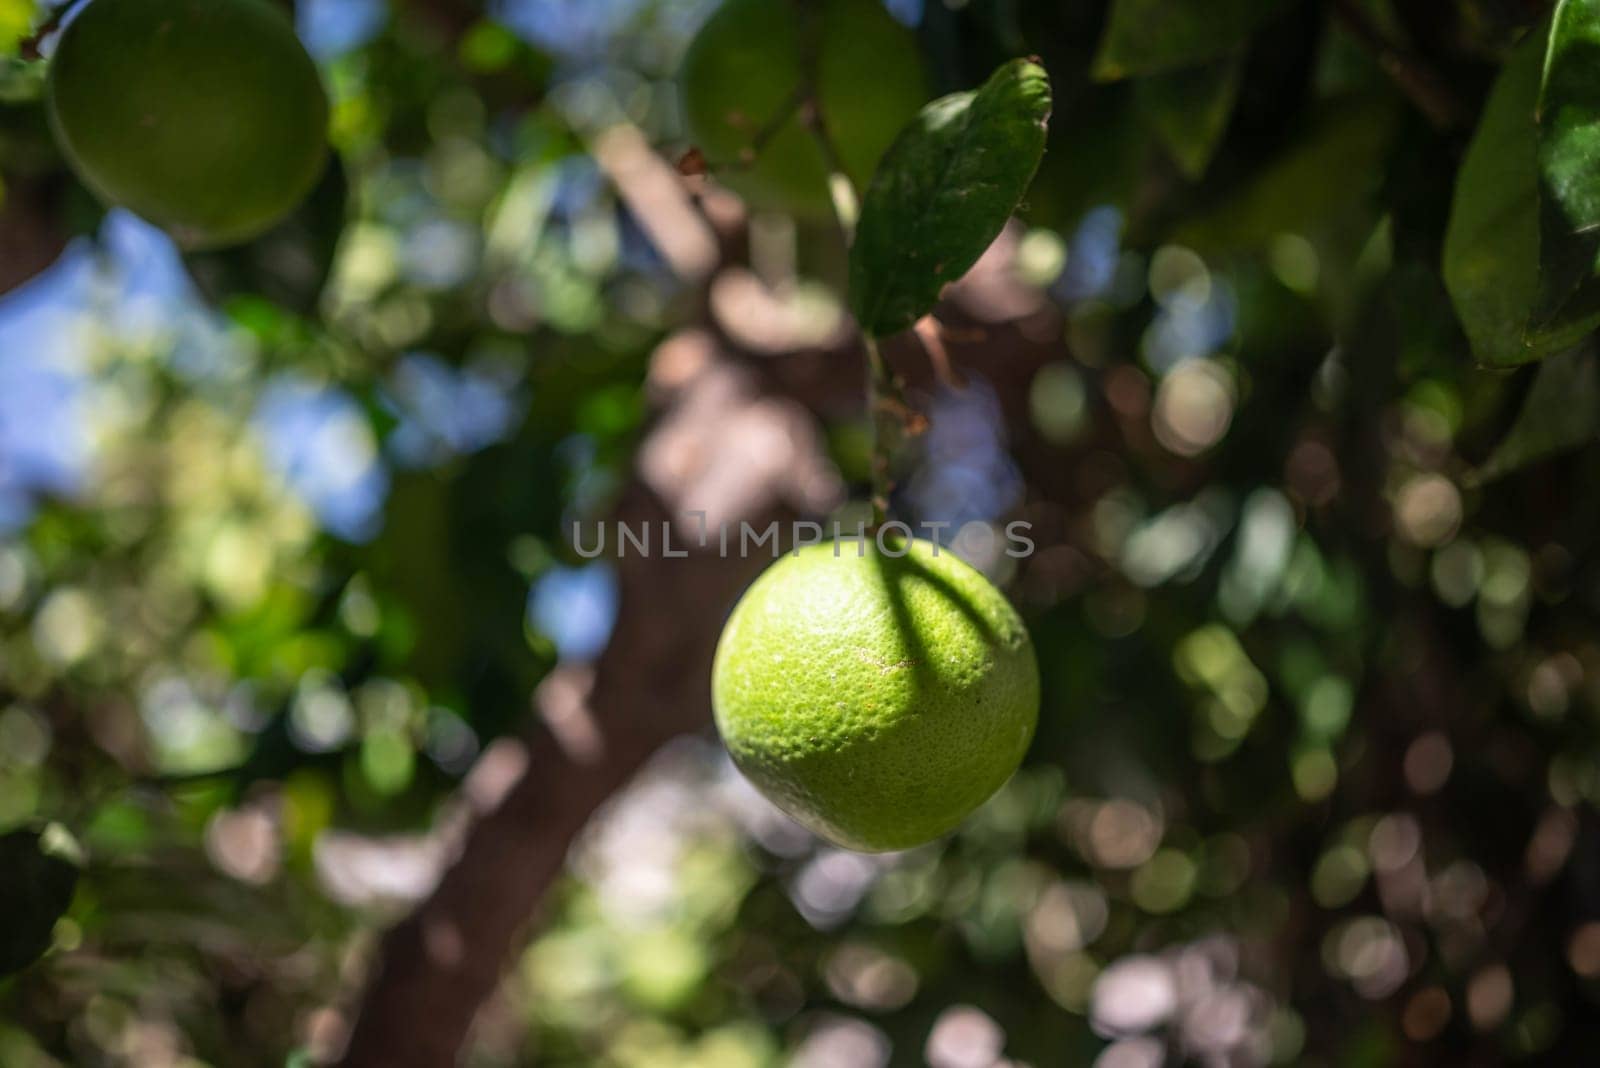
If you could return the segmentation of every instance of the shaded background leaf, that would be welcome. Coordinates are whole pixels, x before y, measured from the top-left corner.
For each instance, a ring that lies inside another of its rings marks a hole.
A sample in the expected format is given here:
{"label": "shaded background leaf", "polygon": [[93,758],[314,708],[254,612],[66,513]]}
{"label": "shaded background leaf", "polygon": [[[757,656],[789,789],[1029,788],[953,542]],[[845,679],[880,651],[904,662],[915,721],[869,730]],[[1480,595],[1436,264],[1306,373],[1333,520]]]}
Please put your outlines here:
{"label": "shaded background leaf", "polygon": [[1362,99],[1340,103],[1308,117],[1297,137],[1275,158],[1233,186],[1213,206],[1181,224],[1176,236],[1185,243],[1219,254],[1264,248],[1282,233],[1321,235],[1328,230],[1365,240],[1365,234],[1352,234],[1374,223],[1377,213],[1377,193],[1382,182],[1384,157],[1393,145],[1398,124],[1396,111],[1386,99]]}
{"label": "shaded background leaf", "polygon": [[1476,474],[1480,483],[1496,479],[1522,467],[1584,443],[1594,437],[1600,418],[1600,368],[1594,348],[1587,346],[1554,356],[1541,365],[1512,426]]}
{"label": "shaded background leaf", "polygon": [[1185,175],[1193,180],[1204,174],[1224,134],[1237,97],[1242,63],[1237,57],[1144,78],[1135,83],[1136,100],[1141,114]]}
{"label": "shaded background leaf", "polygon": [[950,95],[925,107],[888,151],[866,193],[850,259],[850,303],[864,332],[882,337],[906,328],[933,308],[944,285],[962,276],[991,244],[1019,203],[1042,158],[1051,103],[1049,78],[1041,67],[1024,59],[1003,65],[978,92]]}
{"label": "shaded background leaf", "polygon": [[1535,31],[1520,43],[1496,82],[1457,177],[1454,200],[1444,244],[1443,277],[1478,361],[1489,366],[1510,366],[1546,357],[1573,345],[1600,322],[1600,307],[1587,287],[1568,302],[1564,311],[1548,324],[1529,325],[1539,294],[1539,250],[1540,242],[1537,126],[1534,121],[1545,51],[1545,35]]}
{"label": "shaded background leaf", "polygon": [[1478,360],[1489,365],[1511,365],[1533,358],[1522,345],[1522,332],[1537,286],[1537,189],[1534,171],[1535,129],[1531,118],[1537,97],[1543,43],[1530,39],[1517,49],[1497,79],[1457,177],[1451,217],[1444,244],[1443,277]]}
{"label": "shaded background leaf", "polygon": [[1292,6],[1292,0],[1218,0],[1200,5],[1189,0],[1118,0],[1113,6],[1094,64],[1094,75],[1107,80],[1174,69],[1220,58],[1235,50],[1250,34],[1275,15]]}
{"label": "shaded background leaf", "polygon": [[43,955],[51,945],[54,926],[70,905],[78,878],[78,867],[70,857],[73,845],[63,829],[53,825],[42,831],[18,830],[0,837],[0,977],[23,969]]}
{"label": "shaded background leaf", "polygon": [[335,156],[304,203],[281,223],[248,244],[230,249],[193,252],[185,256],[186,267],[207,299],[219,304],[244,293],[264,297],[284,308],[306,316],[314,313],[331,269],[348,207],[349,188],[344,163]]}

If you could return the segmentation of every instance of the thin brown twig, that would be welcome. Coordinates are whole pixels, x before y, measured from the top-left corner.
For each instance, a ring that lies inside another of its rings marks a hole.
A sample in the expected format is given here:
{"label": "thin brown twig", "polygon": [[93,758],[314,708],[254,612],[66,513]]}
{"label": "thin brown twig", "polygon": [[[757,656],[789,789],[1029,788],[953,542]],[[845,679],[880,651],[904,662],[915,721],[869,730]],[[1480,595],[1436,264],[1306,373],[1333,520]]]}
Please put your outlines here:
{"label": "thin brown twig", "polygon": [[1469,118],[1469,111],[1442,75],[1425,59],[1393,43],[1374,24],[1357,0],[1333,0],[1333,9],[1338,20],[1357,42],[1373,54],[1384,71],[1420,112],[1438,129],[1447,130],[1462,127]]}
{"label": "thin brown twig", "polygon": [[940,382],[953,389],[965,389],[966,382],[955,369],[949,355],[945,342],[953,334],[933,314],[927,314],[913,324],[912,331],[921,343]]}
{"label": "thin brown twig", "polygon": [[927,418],[906,400],[903,383],[884,359],[875,338],[863,332],[862,338],[867,360],[867,399],[872,432],[872,447],[870,465],[871,480],[872,530],[876,531],[887,520],[890,499],[894,486],[892,475],[892,457],[904,439],[922,434],[927,429]]}
{"label": "thin brown twig", "polygon": [[770,143],[782,130],[801,108],[806,98],[806,89],[802,86],[797,88],[763,124],[756,128],[748,144],[741,149],[737,158],[711,166],[699,146],[690,146],[677,160],[677,169],[686,177],[697,177],[708,174],[748,171],[755,166]]}
{"label": "thin brown twig", "polygon": [[807,88],[799,85],[775,112],[751,134],[750,143],[741,149],[738,159],[719,166],[721,170],[744,171],[754,167],[770,143],[802,108],[807,98]]}
{"label": "thin brown twig", "polygon": [[812,131],[830,173],[848,176],[848,172],[828,126],[825,114],[815,94],[808,88],[803,97],[800,113],[802,122]]}
{"label": "thin brown twig", "polygon": [[35,61],[43,58],[41,50],[44,40],[59,30],[68,13],[76,6],[77,0],[63,0],[55,8],[47,19],[34,32],[19,43],[19,54],[24,60]]}

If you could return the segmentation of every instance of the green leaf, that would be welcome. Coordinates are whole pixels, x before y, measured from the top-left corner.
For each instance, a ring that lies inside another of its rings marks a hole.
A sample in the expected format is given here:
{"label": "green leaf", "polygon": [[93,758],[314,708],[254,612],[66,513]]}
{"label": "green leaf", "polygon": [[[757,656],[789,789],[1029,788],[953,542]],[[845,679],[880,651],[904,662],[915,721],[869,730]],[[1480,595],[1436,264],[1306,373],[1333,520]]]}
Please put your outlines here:
{"label": "green leaf", "polygon": [[0,0],[0,56],[10,56],[15,54],[19,45],[28,34],[34,22],[36,5],[34,0]]}
{"label": "green leaf", "polygon": [[880,164],[865,195],[850,259],[849,284],[852,310],[865,333],[879,338],[906,328],[933,308],[944,285],[962,276],[992,243],[1020,202],[1042,158],[1051,103],[1050,83],[1044,69],[1027,60],[1016,60],[1001,66],[980,90],[943,97],[926,106],[901,133]]}
{"label": "green leaf", "polygon": [[1540,240],[1540,291],[1533,318],[1539,324],[1555,319],[1582,286],[1596,276],[1600,242],[1600,0],[1561,0],[1553,16],[1538,103],[1538,160],[1541,183]]}
{"label": "green leaf", "polygon": [[1514,423],[1484,465],[1475,474],[1479,484],[1502,476],[1534,462],[1579,446],[1595,437],[1600,418],[1600,369],[1594,349],[1585,346],[1553,357],[1540,366]]}
{"label": "green leaf", "polygon": [[55,924],[71,903],[78,875],[77,846],[64,829],[52,824],[42,831],[18,830],[0,837],[0,976],[16,972],[34,962],[50,948]]}
{"label": "green leaf", "polygon": [[[1132,82],[1106,85],[1086,85],[1078,95],[1056,99],[1050,122],[1049,145],[1033,183],[1028,206],[1029,222],[1060,231],[1073,231],[1088,211],[1107,205],[1127,214],[1145,176],[1154,137],[1148,125],[1140,120]],[[1083,160],[1094,160],[1094,166],[1083,166]]]}
{"label": "green leaf", "polygon": [[1290,233],[1316,237],[1330,234],[1363,240],[1381,209],[1377,195],[1383,178],[1383,163],[1395,139],[1396,112],[1388,99],[1342,100],[1304,119],[1304,130],[1294,142],[1247,181],[1240,182],[1216,207],[1182,225],[1173,239],[1208,254],[1223,255],[1265,248],[1279,235]]}
{"label": "green leaf", "polygon": [[1257,28],[1291,5],[1294,0],[1115,0],[1092,68],[1095,78],[1106,80],[1165,71],[1219,59],[1237,50]]}
{"label": "green leaf", "polygon": [[1531,322],[1540,291],[1540,207],[1536,110],[1541,85],[1546,35],[1535,31],[1518,46],[1497,79],[1459,171],[1444,246],[1443,278],[1479,363],[1489,366],[1510,366],[1550,356],[1575,345],[1600,322],[1600,287],[1585,285],[1568,300],[1560,315],[1547,322]]}
{"label": "green leaf", "polygon": [[1237,56],[1226,60],[1139,79],[1135,84],[1136,101],[1141,115],[1188,178],[1197,179],[1203,175],[1221,141],[1237,97],[1242,64]]}
{"label": "green leaf", "polygon": [[183,259],[201,294],[212,304],[220,305],[238,297],[261,297],[308,318],[316,314],[343,234],[349,207],[349,182],[343,162],[335,156],[314,189],[292,214],[248,245],[189,253]]}

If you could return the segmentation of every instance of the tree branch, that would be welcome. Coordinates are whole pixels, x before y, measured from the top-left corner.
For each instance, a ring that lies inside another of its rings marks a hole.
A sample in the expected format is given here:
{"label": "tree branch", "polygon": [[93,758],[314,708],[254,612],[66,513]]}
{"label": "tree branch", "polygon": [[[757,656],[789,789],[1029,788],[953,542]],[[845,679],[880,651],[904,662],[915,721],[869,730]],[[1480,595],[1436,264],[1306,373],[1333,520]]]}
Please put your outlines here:
{"label": "tree branch", "polygon": [[[711,662],[724,617],[751,578],[769,559],[761,553],[720,555],[715,525],[745,521],[759,526],[795,515],[791,501],[799,484],[810,484],[822,454],[820,440],[802,408],[761,396],[751,377],[713,355],[711,364],[691,373],[694,382],[667,386],[679,394],[641,451],[640,470],[612,518],[636,532],[675,523],[673,540],[688,556],[656,559],[632,554],[615,558],[620,592],[618,624],[597,666],[588,700],[564,698],[566,709],[544,709],[548,726],[527,742],[527,765],[510,789],[471,828],[461,855],[423,906],[389,933],[342,1063],[353,1068],[431,1068],[455,1064],[479,1007],[497,986],[508,955],[522,945],[524,931],[588,817],[665,742],[708,723]],[[795,447],[790,455],[752,456],[753,443],[776,430]],[[699,524],[685,521],[686,512],[704,507],[713,530],[704,549],[696,545]],[[682,478],[684,454],[706,456],[714,469]],[[729,442],[726,450],[707,448],[720,439]]]}
{"label": "tree branch", "polygon": [[57,216],[54,191],[48,182],[28,181],[19,177],[7,176],[5,195],[0,198],[0,296],[28,281],[55,261],[65,247],[67,236],[55,221]]}
{"label": "tree branch", "polygon": [[1332,0],[1335,16],[1346,31],[1374,56],[1382,68],[1419,111],[1439,130],[1458,129],[1467,122],[1470,112],[1441,74],[1423,58],[1393,44],[1377,28],[1357,0]]}

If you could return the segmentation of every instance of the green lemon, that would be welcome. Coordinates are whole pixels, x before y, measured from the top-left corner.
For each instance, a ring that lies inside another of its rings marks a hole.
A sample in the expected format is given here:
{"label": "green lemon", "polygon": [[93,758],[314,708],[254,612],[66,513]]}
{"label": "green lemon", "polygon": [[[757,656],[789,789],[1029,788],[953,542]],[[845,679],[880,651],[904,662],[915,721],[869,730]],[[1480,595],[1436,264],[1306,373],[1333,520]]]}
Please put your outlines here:
{"label": "green lemon", "polygon": [[821,219],[830,216],[829,169],[817,141],[795,113],[779,126],[750,165],[747,158],[759,133],[786,112],[805,77],[805,47],[814,46],[817,99],[846,173],[862,189],[880,158],[904,125],[927,100],[927,76],[914,35],[894,20],[877,0],[823,0],[808,7],[793,0],[726,0],[703,26],[686,53],[680,76],[685,117],[691,141],[703,152],[718,177],[754,205]]}
{"label": "green lemon", "polygon": [[76,173],[102,200],[128,209],[167,230],[185,247],[215,247],[245,241],[265,231],[296,207],[314,186],[326,162],[328,106],[317,70],[282,13],[265,0],[94,0],[65,30],[51,62],[48,101],[57,136]]}
{"label": "green lemon", "polygon": [[862,852],[914,847],[947,833],[997,790],[1016,769],[1030,743],[1037,720],[1040,684],[1034,650],[1024,623],[1002,593],[973,568],[926,540],[876,544],[845,540],[808,547],[773,564],[736,605],[716,650],[712,697],[719,731],[738,768],[772,801],[810,829],[837,844]]}

